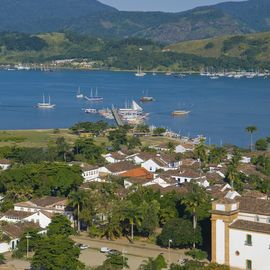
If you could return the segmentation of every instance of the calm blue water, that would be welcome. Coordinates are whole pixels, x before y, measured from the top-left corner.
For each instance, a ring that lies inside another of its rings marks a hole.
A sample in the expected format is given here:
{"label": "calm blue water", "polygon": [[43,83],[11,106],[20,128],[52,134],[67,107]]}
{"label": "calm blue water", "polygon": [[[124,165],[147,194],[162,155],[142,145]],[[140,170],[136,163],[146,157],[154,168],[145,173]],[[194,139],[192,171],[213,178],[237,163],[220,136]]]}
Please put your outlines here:
{"label": "calm blue water", "polygon": [[[198,134],[204,134],[213,144],[228,143],[244,146],[248,145],[248,136],[244,130],[247,125],[256,125],[260,131],[254,137],[270,136],[270,79],[259,78],[255,79],[237,79],[224,78],[217,80],[211,80],[205,77],[195,76],[189,76],[183,79],[161,75],[156,76],[148,75],[143,78],[136,78],[133,73],[126,73],[74,71],[41,72],[37,71],[0,71],[0,106],[1,110],[0,119],[0,129],[65,128],[79,121],[91,121],[100,120],[99,116],[87,115],[81,109],[90,107],[97,108],[109,107],[113,104],[117,107],[123,107],[126,101],[138,100],[147,89],[149,95],[154,96],[156,102],[141,105],[145,111],[150,113],[149,124],[167,127],[184,135],[196,136]],[[104,96],[104,102],[99,104],[90,104],[83,100],[77,100],[75,96],[79,85],[83,93],[90,95],[90,87],[98,87],[100,95]],[[52,102],[57,105],[55,109],[46,111],[35,108],[35,104],[41,101],[43,91],[47,95],[51,95]],[[177,109],[183,109],[192,110],[189,116],[175,118],[171,117],[171,112]]]}

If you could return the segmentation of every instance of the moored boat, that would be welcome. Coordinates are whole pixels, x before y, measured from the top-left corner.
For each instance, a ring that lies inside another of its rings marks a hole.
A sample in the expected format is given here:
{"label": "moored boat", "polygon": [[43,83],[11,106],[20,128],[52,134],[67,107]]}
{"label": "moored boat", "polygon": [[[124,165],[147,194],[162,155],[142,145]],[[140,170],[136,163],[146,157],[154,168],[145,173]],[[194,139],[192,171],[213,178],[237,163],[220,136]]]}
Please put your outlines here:
{"label": "moored boat", "polygon": [[95,97],[93,94],[93,90],[91,88],[91,93],[90,97],[86,96],[84,96],[85,99],[89,101],[102,101],[103,99],[103,97],[99,96],[98,95],[98,90],[96,89]]}
{"label": "moored boat", "polygon": [[190,111],[182,110],[176,110],[172,112],[172,115],[175,116],[182,116],[186,115],[190,113]]}
{"label": "moored boat", "polygon": [[50,97],[49,95],[49,99],[47,103],[45,100],[44,93],[43,95],[43,102],[37,104],[37,107],[41,109],[53,109],[55,106],[55,104],[51,104]]}

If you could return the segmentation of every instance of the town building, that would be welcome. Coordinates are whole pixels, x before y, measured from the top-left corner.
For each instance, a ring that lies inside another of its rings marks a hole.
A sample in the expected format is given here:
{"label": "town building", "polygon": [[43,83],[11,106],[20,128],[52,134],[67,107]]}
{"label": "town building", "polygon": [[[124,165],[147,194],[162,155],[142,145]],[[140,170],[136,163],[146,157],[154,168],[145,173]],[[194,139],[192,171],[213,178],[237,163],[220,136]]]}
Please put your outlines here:
{"label": "town building", "polygon": [[230,266],[231,270],[269,270],[270,264],[270,200],[260,199],[253,197],[246,196],[244,197],[238,197],[235,199],[224,198],[213,202],[212,207],[211,221],[212,227],[212,261],[221,264],[225,264]]}

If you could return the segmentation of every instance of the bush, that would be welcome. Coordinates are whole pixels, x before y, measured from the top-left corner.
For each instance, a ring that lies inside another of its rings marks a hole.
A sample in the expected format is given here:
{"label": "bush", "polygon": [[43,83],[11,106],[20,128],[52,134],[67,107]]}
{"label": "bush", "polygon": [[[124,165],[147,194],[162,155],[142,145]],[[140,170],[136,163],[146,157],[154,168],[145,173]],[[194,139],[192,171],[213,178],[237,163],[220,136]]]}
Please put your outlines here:
{"label": "bush", "polygon": [[210,42],[205,45],[205,49],[210,49],[214,47],[214,43],[212,42]]}
{"label": "bush", "polygon": [[192,257],[194,259],[198,260],[202,260],[206,259],[208,255],[207,252],[203,251],[199,249],[193,249],[191,250],[186,252],[185,254]]}
{"label": "bush", "polygon": [[266,139],[264,138],[257,140],[255,144],[255,145],[256,150],[262,151],[266,151],[268,148],[268,143]]}

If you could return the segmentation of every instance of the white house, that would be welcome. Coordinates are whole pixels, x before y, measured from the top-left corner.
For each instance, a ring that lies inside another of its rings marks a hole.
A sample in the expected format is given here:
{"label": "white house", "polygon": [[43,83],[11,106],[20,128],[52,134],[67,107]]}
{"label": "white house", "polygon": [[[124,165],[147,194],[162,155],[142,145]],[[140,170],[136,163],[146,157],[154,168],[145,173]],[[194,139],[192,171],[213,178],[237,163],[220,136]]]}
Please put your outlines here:
{"label": "white house", "polygon": [[181,161],[175,159],[173,155],[157,154],[157,155],[141,163],[141,166],[150,172],[155,172],[158,170],[162,170],[166,171],[171,170],[176,170],[180,167],[181,163]]}
{"label": "white house", "polygon": [[194,145],[186,143],[183,143],[176,145],[175,150],[176,153],[184,153],[188,151],[193,151],[194,147]]}
{"label": "white house", "polygon": [[33,229],[37,229],[39,230],[38,234],[45,234],[47,230],[42,230],[37,224],[29,222],[20,222],[18,223],[8,223],[4,225],[1,226],[2,235],[3,235],[2,239],[0,242],[0,253],[3,253],[8,252],[15,249],[16,248],[19,241],[26,229],[33,228]]}
{"label": "white house", "polygon": [[5,159],[1,159],[0,162],[0,167],[2,170],[6,170],[10,168],[11,164],[11,162],[9,160]]}
{"label": "white house", "polygon": [[12,210],[8,210],[8,211],[4,213],[0,219],[0,221],[5,221],[10,223],[29,222],[37,223],[38,224],[40,228],[46,228],[51,222],[52,216],[54,216],[50,213],[45,211],[38,211],[34,213],[32,212],[24,212]]}
{"label": "white house", "polygon": [[98,166],[94,166],[89,164],[81,164],[82,174],[83,179],[84,177],[84,182],[100,181],[99,180],[99,168]]}
{"label": "white house", "polygon": [[103,156],[108,163],[117,163],[125,160],[127,156],[122,152],[120,151],[116,151],[118,152],[107,153],[109,154],[104,154]]}
{"label": "white house", "polygon": [[99,168],[99,172],[104,174],[119,175],[124,173],[128,171],[129,170],[137,168],[138,166],[130,162],[126,161],[121,161],[123,162],[113,163],[109,164]]}
{"label": "white house", "polygon": [[211,223],[212,225],[212,261],[221,264],[225,264],[231,267],[231,269],[248,270],[269,270],[270,262],[270,200],[266,200],[249,197],[242,197],[235,200],[227,199],[223,199],[213,202],[212,207]]}

